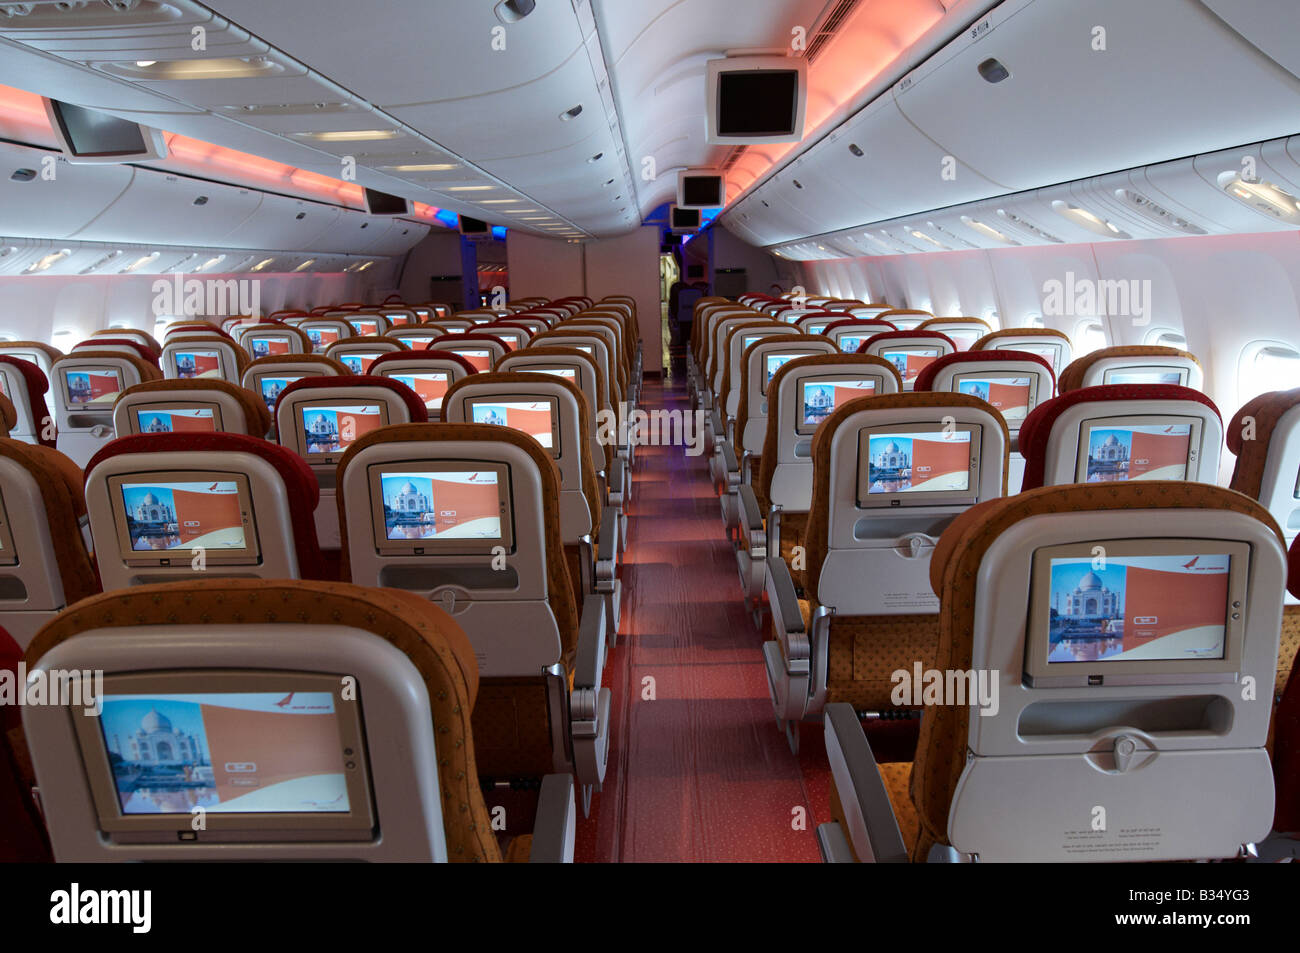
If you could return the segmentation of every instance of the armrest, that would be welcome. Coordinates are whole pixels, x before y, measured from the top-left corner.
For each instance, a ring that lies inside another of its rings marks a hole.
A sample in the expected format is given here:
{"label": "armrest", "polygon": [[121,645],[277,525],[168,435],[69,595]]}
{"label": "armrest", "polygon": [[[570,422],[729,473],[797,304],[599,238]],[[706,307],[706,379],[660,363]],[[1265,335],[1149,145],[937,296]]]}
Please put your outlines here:
{"label": "armrest", "polygon": [[595,591],[603,593],[612,592],[618,560],[619,530],[620,515],[618,510],[610,505],[603,509],[595,557]]}
{"label": "armrest", "polygon": [[739,523],[742,534],[747,534],[748,540],[747,548],[752,559],[764,558],[767,552],[767,537],[762,517],[753,488],[747,483],[741,483],[737,489]]}
{"label": "armrest", "polygon": [[767,560],[766,588],[776,635],[783,646],[786,655],[788,670],[796,674],[808,674],[808,636],[805,630],[794,585],[785,560],[770,554]]}
{"label": "armrest", "polygon": [[720,409],[716,406],[711,406],[709,420],[715,440],[722,441],[725,437],[725,424]]}
{"label": "armrest", "polygon": [[721,451],[727,474],[739,473],[739,464],[735,452],[734,445],[729,442],[721,444]]}
{"label": "armrest", "polygon": [[542,779],[529,858],[529,863],[572,863],[576,836],[576,804],[573,780],[570,774],[549,774]]}
{"label": "armrest", "polygon": [[607,480],[607,499],[609,504],[621,510],[624,502],[624,496],[626,461],[623,457],[616,455],[610,468]]}
{"label": "armrest", "polygon": [[766,524],[768,552],[778,555],[782,553],[781,544],[781,533],[783,506],[774,502],[770,507]]}
{"label": "armrest", "polygon": [[889,798],[869,744],[851,704],[835,703],[825,707],[824,727],[827,753],[832,775],[844,814],[844,833],[858,859],[864,862],[907,863],[908,855]]}
{"label": "armrest", "polygon": [[740,464],[741,470],[741,482],[745,484],[751,484],[753,477],[753,463],[755,456],[752,452],[747,450],[743,453]]}
{"label": "armrest", "polygon": [[[606,628],[605,599],[590,597],[583,600],[578,641],[575,661],[573,698],[575,705],[582,701],[581,696],[598,692],[601,687],[601,677],[605,662]],[[573,721],[594,718],[594,701],[591,712],[572,711]]]}

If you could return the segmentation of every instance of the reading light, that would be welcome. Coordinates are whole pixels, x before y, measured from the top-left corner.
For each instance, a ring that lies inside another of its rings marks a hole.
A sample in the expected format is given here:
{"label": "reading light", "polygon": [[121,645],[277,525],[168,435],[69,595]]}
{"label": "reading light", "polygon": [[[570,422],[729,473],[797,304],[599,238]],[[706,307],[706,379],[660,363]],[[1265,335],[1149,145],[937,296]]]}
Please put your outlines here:
{"label": "reading light", "polygon": [[301,272],[312,266],[316,261],[315,257],[305,261],[293,269],[294,274],[295,273]]}
{"label": "reading light", "polygon": [[160,256],[160,252],[153,252],[139,258],[124,268],[119,271],[119,274],[128,274],[133,273],[147,263],[154,261]]}
{"label": "reading light", "polygon": [[255,272],[260,272],[276,260],[273,258],[266,258],[251,268],[250,271]]}
{"label": "reading light", "polygon": [[194,273],[197,273],[205,271],[209,268],[222,262],[226,259],[226,255],[222,254],[211,258],[194,269]]}
{"label": "reading light", "polygon": [[1295,196],[1272,183],[1264,181],[1249,181],[1242,179],[1237,172],[1225,172],[1219,176],[1219,184],[1230,196],[1248,206],[1276,218],[1291,222],[1300,222],[1300,207]]}
{"label": "reading light", "polygon": [[1006,79],[1010,76],[1009,70],[995,58],[989,58],[978,64],[977,69],[981,77],[991,84],[999,83]]}
{"label": "reading light", "polygon": [[30,265],[21,273],[26,274],[31,274],[44,271],[48,269],[56,263],[64,258],[68,257],[72,252],[68,249],[62,249],[62,250],[48,254]]}
{"label": "reading light", "polygon": [[442,189],[442,191],[451,192],[464,192],[491,191],[495,189],[495,186],[485,185],[475,185],[471,186],[453,186]]}
{"label": "reading light", "polygon": [[1053,209],[1059,214],[1094,233],[1107,237],[1127,238],[1131,237],[1107,220],[1083,208],[1071,205],[1061,200],[1055,200],[1051,203]]}
{"label": "reading light", "polygon": [[156,65],[157,61],[153,60],[139,60],[134,62],[136,66],[142,68],[147,68]]}
{"label": "reading light", "polygon": [[399,132],[391,129],[371,129],[369,130],[350,130],[315,132],[291,133],[291,137],[321,142],[350,142],[390,140],[398,137]]}
{"label": "reading light", "polygon": [[561,113],[559,117],[562,121],[568,121],[577,117],[583,110],[583,106],[579,104]]}
{"label": "reading light", "polygon": [[409,164],[382,166],[378,167],[384,171],[409,172],[435,172],[450,171],[457,168],[456,164],[452,163],[430,163],[420,164]]}
{"label": "reading light", "polygon": [[283,71],[283,67],[261,56],[225,57],[168,61],[136,61],[129,63],[107,63],[99,65],[103,71],[126,78],[151,80],[178,81],[258,77]]}

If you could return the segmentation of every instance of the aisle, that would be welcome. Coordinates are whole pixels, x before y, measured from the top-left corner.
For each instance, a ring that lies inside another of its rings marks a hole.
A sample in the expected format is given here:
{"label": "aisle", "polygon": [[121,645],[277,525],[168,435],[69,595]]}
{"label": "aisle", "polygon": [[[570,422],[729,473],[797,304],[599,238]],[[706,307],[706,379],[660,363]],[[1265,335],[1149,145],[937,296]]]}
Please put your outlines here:
{"label": "aisle", "polygon": [[[761,637],[741,605],[734,555],[723,531],[718,502],[709,483],[705,457],[686,457],[682,447],[640,447],[629,531],[630,543],[624,566],[624,631],[605,674],[613,691],[614,737],[604,791],[593,799],[591,819],[579,823],[576,860],[614,862],[705,861],[818,861],[815,826],[827,818],[828,776],[819,728],[805,727],[801,758],[794,758],[773,719],[761,654]],[[646,382],[642,407],[689,410],[685,387]],[[807,812],[799,831],[797,807]]]}

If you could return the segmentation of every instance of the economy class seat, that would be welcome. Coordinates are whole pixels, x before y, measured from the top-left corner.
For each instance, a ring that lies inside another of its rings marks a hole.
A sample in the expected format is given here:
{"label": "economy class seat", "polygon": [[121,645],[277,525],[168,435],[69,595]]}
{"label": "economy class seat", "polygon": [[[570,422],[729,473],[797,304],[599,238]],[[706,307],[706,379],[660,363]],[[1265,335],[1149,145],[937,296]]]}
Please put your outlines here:
{"label": "economy class seat", "polygon": [[1099,349],[1075,359],[1058,376],[1058,390],[1062,394],[1083,388],[1107,384],[1166,384],[1183,386],[1199,391],[1203,386],[1203,372],[1200,364],[1194,355],[1179,349],[1161,346],[1118,346]]}
{"label": "economy class seat", "polygon": [[213,378],[194,378],[181,380],[164,379],[140,383],[126,389],[118,397],[113,406],[113,428],[118,437],[141,433],[205,433],[224,432],[262,438],[270,431],[272,422],[269,411],[257,395],[225,380]]}
{"label": "economy class seat", "polygon": [[957,348],[953,341],[942,333],[933,331],[900,330],[882,332],[873,335],[863,342],[858,352],[882,357],[894,363],[900,373],[905,391],[912,391],[916,378],[926,365],[946,355],[957,352]]}
{"label": "economy class seat", "polygon": [[1072,390],[1041,404],[1020,424],[1019,448],[1026,461],[1022,488],[1026,490],[1049,485],[1147,480],[1183,480],[1216,483],[1224,432],[1221,418],[1213,402],[1199,391],[1171,384],[1111,384]]}
{"label": "economy class seat", "polygon": [[[1274,815],[1273,775],[1265,746],[1271,705],[1256,702],[1271,695],[1286,557],[1276,525],[1260,504],[1228,489],[1186,482],[1045,487],[973,507],[944,530],[929,569],[940,603],[938,650],[927,665],[936,673],[983,673],[985,689],[924,706],[915,761],[879,765],[850,705],[828,704],[824,727],[832,777],[831,822],[817,829],[824,858],[834,861],[963,862],[1153,861],[1230,858],[1267,835]],[[1088,631],[1104,634],[1104,608],[1075,627],[1085,637],[1052,640],[1051,603],[1075,604],[1073,593],[1106,591],[1106,577],[1125,589],[1124,611],[1169,615],[1217,628],[1227,659],[1115,660],[1103,639],[1086,637]],[[1243,691],[1240,680],[1246,673],[1257,679],[1258,697]],[[1131,557],[1149,559],[1138,589]],[[1094,569],[1097,546],[1106,554],[1107,567]]]}
{"label": "economy class seat", "polygon": [[9,439],[12,431],[18,424],[19,420],[18,412],[15,406],[3,392],[0,387],[0,438]]}
{"label": "economy class seat", "polygon": [[306,318],[295,327],[307,336],[313,353],[326,353],[331,345],[352,338],[354,334],[352,327],[344,319]]}
{"label": "economy class seat", "polygon": [[371,375],[392,379],[414,391],[424,403],[430,420],[440,419],[443,401],[450,386],[463,377],[477,373],[477,369],[462,356],[445,350],[433,349],[418,351],[405,350],[381,355],[368,366]]}
{"label": "economy class seat", "polygon": [[91,339],[102,338],[112,338],[129,340],[151,349],[156,352],[161,352],[161,344],[148,332],[131,328],[111,327],[110,328],[98,329],[91,332]]}
{"label": "economy class seat", "polygon": [[[590,354],[600,371],[601,390],[597,412],[608,411],[616,424],[620,417],[619,410],[624,398],[607,339],[593,331],[571,330],[556,328],[533,337],[527,350],[543,347],[571,347]],[[625,463],[626,477],[623,486],[612,481],[610,485],[611,492],[630,492],[630,460],[629,435],[620,431],[612,442],[616,455]],[[602,434],[598,429],[598,437],[605,439],[609,434]]]}
{"label": "economy class seat", "polygon": [[[1252,399],[1233,416],[1227,427],[1226,445],[1237,456],[1230,488],[1259,501],[1279,524],[1286,542],[1294,550],[1294,542],[1300,532],[1300,499],[1296,492],[1300,482],[1300,387],[1292,390],[1264,393]],[[1296,654],[1300,649],[1300,599],[1288,591],[1284,609],[1282,633],[1278,661],[1278,689],[1290,678]],[[1300,587],[1300,573],[1296,573],[1292,588]]]}
{"label": "economy class seat", "polygon": [[386,317],[381,313],[370,311],[362,312],[348,312],[341,315],[346,322],[351,326],[355,335],[359,337],[384,336],[390,329]]}
{"label": "economy class seat", "polygon": [[973,504],[1005,495],[1009,438],[1003,418],[985,402],[961,393],[903,393],[855,399],[837,408],[817,429],[812,439],[813,487],[804,537],[807,563],[804,600],[799,598],[785,560],[768,555],[766,585],[775,637],[764,644],[764,656],[776,718],[797,753],[800,721],[819,717],[827,702],[846,702],[864,713],[892,715],[901,708],[892,698],[891,672],[934,659],[938,636],[938,601],[931,587],[928,569],[940,532]]}
{"label": "economy class seat", "polygon": [[409,350],[420,350],[427,349],[433,341],[448,336],[447,329],[436,326],[408,326],[393,328],[383,338],[399,341]]}
{"label": "economy class seat", "polygon": [[521,312],[501,321],[502,326],[523,328],[528,331],[530,338],[549,329],[550,325],[542,318],[530,316]]}
{"label": "economy class seat", "polygon": [[[572,861],[576,820],[572,778],[553,772],[543,779],[533,828],[501,846],[478,783],[478,764],[470,714],[481,705],[482,689],[472,649],[457,622],[434,605],[398,591],[286,580],[214,580],[200,587],[177,582],[109,593],[82,602],[45,628],[25,657],[31,671],[99,670],[104,672],[103,713],[50,706],[24,709],[24,729],[57,861],[350,861],[395,862]],[[190,777],[211,787],[142,792],[119,788],[108,765],[110,748],[126,761],[169,745],[172,763],[186,766],[195,723],[201,724],[211,763],[190,766]],[[294,779],[258,788],[237,811],[226,810],[231,773],[247,778],[251,774]],[[233,716],[246,724],[237,755],[220,756]],[[309,799],[330,805],[319,813],[284,810]],[[194,831],[194,795],[207,810],[202,830]],[[131,695],[158,698],[143,719]],[[148,802],[145,813],[122,811],[126,798]]]}
{"label": "economy class seat", "polygon": [[1008,426],[1011,442],[1008,482],[1009,493],[1020,492],[1026,463],[1019,450],[1018,437],[1021,424],[1039,403],[1051,399],[1055,393],[1055,377],[1047,360],[1031,353],[1006,350],[960,351],[940,358],[922,369],[914,384],[914,391],[957,392],[980,397],[1000,412]]}
{"label": "economy class seat", "polygon": [[299,456],[263,439],[228,433],[173,433],[124,436],[104,447],[86,467],[85,492],[95,559],[105,591],[184,579],[192,585],[210,578],[321,579],[326,577],[312,517],[320,496],[314,473]]}
{"label": "economy class seat", "polygon": [[13,413],[8,435],[11,439],[53,447],[55,443],[54,431],[46,425],[53,419],[47,414],[47,393],[49,389],[49,382],[46,376],[36,364],[7,354],[0,354],[0,393],[10,401]]}
{"label": "economy class seat", "polygon": [[725,439],[725,427],[715,431],[711,428],[724,423],[722,402],[725,395],[721,392],[723,374],[727,365],[728,350],[727,343],[736,328],[751,326],[773,328],[789,334],[789,326],[751,312],[723,312],[713,315],[703,370],[703,409],[718,412],[709,414],[706,419],[710,427],[710,434],[718,434],[721,439]]}
{"label": "economy class seat", "polygon": [[269,356],[311,354],[315,351],[313,343],[307,334],[300,329],[286,324],[260,323],[241,327],[237,336],[238,343],[245,349],[253,360]]}
{"label": "economy class seat", "polygon": [[87,513],[80,471],[73,462],[53,448],[0,438],[0,623],[23,648],[38,629],[66,606],[101,589],[88,545],[89,534],[85,527]]}
{"label": "economy class seat", "polygon": [[313,376],[348,376],[350,370],[342,363],[327,356],[308,353],[270,355],[253,360],[244,371],[241,380],[241,386],[257,394],[273,413],[278,396],[294,381]]}
{"label": "economy class seat", "polygon": [[390,327],[409,326],[420,322],[414,310],[406,307],[399,307],[385,306],[380,309],[389,323]]}
{"label": "economy class seat", "polygon": [[392,378],[377,376],[347,376],[343,377],[306,377],[292,383],[283,391],[276,405],[276,432],[281,446],[299,455],[313,471],[321,491],[314,515],[316,536],[322,550],[336,555],[341,548],[335,482],[337,465],[349,446],[366,433],[384,426],[428,422],[428,412],[422,399],[414,390]]}
{"label": "economy class seat", "polygon": [[895,326],[887,322],[868,319],[849,318],[829,321],[820,333],[833,342],[839,351],[850,354],[856,353],[865,342],[877,334],[899,330]]}
{"label": "economy class seat", "polygon": [[468,333],[475,330],[479,325],[469,319],[454,317],[447,317],[433,320],[417,326],[422,329],[441,329],[442,333],[451,335]]}
{"label": "economy class seat", "polygon": [[768,554],[777,555],[787,564],[797,592],[804,589],[803,560],[795,560],[795,546],[804,546],[805,526],[811,503],[813,475],[811,440],[821,422],[842,404],[861,397],[900,393],[901,381],[894,365],[882,359],[863,355],[831,353],[793,359],[779,367],[767,387],[765,424],[761,442],[755,442],[757,463],[751,467],[751,479],[740,483],[737,493],[739,531],[737,554],[742,590],[749,605],[756,610],[765,592]]}
{"label": "economy class seat", "polygon": [[238,385],[252,360],[242,347],[227,336],[206,332],[179,331],[168,336],[161,355],[160,363],[165,379],[220,379]]}
{"label": "economy class seat", "polygon": [[[34,779],[30,776],[25,751],[21,758],[9,736],[21,731],[21,709],[15,705],[0,706],[0,819],[0,863],[49,863],[52,858],[44,821],[33,795]],[[18,684],[18,667],[23,658],[23,651],[4,629],[0,628],[0,669]]]}
{"label": "economy class seat", "polygon": [[[834,353],[834,345],[827,340],[792,332],[789,327],[784,334],[757,334],[761,329],[744,329],[732,339],[731,349],[743,349],[737,357],[735,372],[729,367],[724,379],[727,440],[710,461],[717,464],[723,519],[729,535],[738,525],[737,490],[740,484],[750,482],[753,462],[747,459],[747,449],[760,443],[765,432],[766,392],[771,376],[780,365],[800,357]],[[751,415],[757,417],[751,424]]]}
{"label": "economy class seat", "polygon": [[887,303],[881,302],[867,302],[866,304],[854,307],[845,308],[849,313],[856,318],[872,319],[885,312],[895,310],[892,306]]}
{"label": "economy class seat", "polygon": [[972,344],[970,350],[975,351],[1000,349],[1030,352],[1047,360],[1057,378],[1072,361],[1072,344],[1068,335],[1055,329],[1023,327],[998,330],[985,335]]}
{"label": "economy class seat", "polygon": [[125,354],[137,356],[147,363],[158,365],[162,353],[157,349],[128,338],[108,337],[93,337],[74,345],[70,350],[69,354],[90,350]]}
{"label": "economy class seat", "polygon": [[537,438],[555,462],[560,476],[559,519],[576,604],[581,606],[588,597],[600,599],[605,603],[605,620],[608,644],[613,648],[619,629],[622,588],[616,573],[620,558],[620,510],[603,501],[592,451],[593,418],[586,397],[576,384],[558,375],[523,371],[501,371],[469,376],[451,386],[444,404],[443,419],[450,423],[491,424],[510,427]]}
{"label": "economy class seat", "polygon": [[812,335],[822,335],[828,326],[836,321],[847,319],[844,315],[831,312],[815,312],[799,316],[792,324],[801,333]]}
{"label": "economy class seat", "polygon": [[466,360],[479,372],[490,371],[509,350],[502,340],[485,333],[474,331],[461,334],[446,334],[431,340],[428,345],[429,349],[446,351],[460,355]]}
{"label": "economy class seat", "polygon": [[534,331],[528,326],[503,319],[486,325],[482,326],[483,331],[496,337],[507,345],[508,351],[513,351],[526,345],[533,335]]}
{"label": "economy class seat", "polygon": [[135,354],[93,350],[71,352],[54,364],[53,383],[57,430],[56,447],[79,466],[83,466],[96,452],[113,439],[112,407],[117,395],[130,386],[147,381],[163,379],[162,373],[156,365]]}
{"label": "economy class seat", "polygon": [[916,326],[916,330],[930,330],[945,334],[953,341],[959,351],[969,350],[976,341],[992,332],[994,328],[986,321],[973,317],[935,317],[924,320]]}
{"label": "economy class seat", "polygon": [[448,610],[464,628],[474,648],[484,682],[474,717],[481,775],[499,781],[531,780],[556,771],[572,771],[583,789],[584,810],[603,780],[608,752],[610,691],[601,684],[606,642],[604,602],[589,599],[579,611],[569,574],[559,516],[560,480],[556,464],[536,440],[511,428],[476,424],[442,423],[389,427],[364,435],[348,451],[338,468],[340,523],[351,582],[413,591]]}
{"label": "economy class seat", "polygon": [[326,357],[342,363],[352,375],[367,375],[373,362],[384,354],[407,351],[406,346],[396,339],[380,336],[353,336],[341,340],[327,347],[324,353]]}
{"label": "economy class seat", "polygon": [[0,356],[7,356],[35,364],[49,378],[55,362],[64,356],[63,352],[46,343],[34,341],[0,341]]}
{"label": "economy class seat", "polygon": [[611,315],[590,317],[588,312],[554,325],[551,330],[569,333],[592,333],[601,337],[605,342],[611,369],[614,375],[613,379],[626,402],[633,405],[631,370],[621,335],[621,327],[616,318]]}

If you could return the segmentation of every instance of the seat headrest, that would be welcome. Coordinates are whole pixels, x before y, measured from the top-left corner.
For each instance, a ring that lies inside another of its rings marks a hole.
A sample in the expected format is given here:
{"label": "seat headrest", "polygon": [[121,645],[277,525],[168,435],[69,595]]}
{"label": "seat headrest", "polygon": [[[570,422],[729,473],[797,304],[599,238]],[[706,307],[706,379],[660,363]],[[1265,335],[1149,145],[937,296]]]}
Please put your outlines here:
{"label": "seat headrest", "polygon": [[143,382],[125,389],[117,398],[115,405],[126,397],[143,393],[161,393],[176,392],[182,394],[193,391],[214,391],[228,395],[238,401],[244,412],[249,436],[261,437],[270,431],[272,422],[266,405],[254,393],[223,379],[215,378],[190,378],[186,379],[166,379]]}
{"label": "seat headrest", "polygon": [[112,592],[74,604],[41,630],[26,652],[27,664],[34,667],[44,655],[62,643],[84,633],[127,626],[173,626],[178,618],[200,620],[200,625],[254,625],[268,629],[285,624],[342,625],[368,632],[392,644],[409,658],[425,683],[437,745],[439,789],[449,858],[454,861],[498,860],[499,850],[479,787],[470,723],[478,689],[478,669],[471,643],[455,620],[428,600],[397,589],[367,588],[334,582],[244,580],[213,578],[199,586],[186,582],[146,585]]}
{"label": "seat headrest", "polygon": [[859,349],[860,353],[867,353],[868,348],[877,344],[901,340],[942,341],[947,344],[953,351],[957,350],[955,342],[942,332],[914,330],[895,330],[875,334],[862,343]]}
{"label": "seat headrest", "polygon": [[53,448],[34,445],[10,439],[0,439],[0,456],[13,461],[33,476],[44,503],[56,563],[59,569],[65,596],[69,603],[100,591],[98,575],[84,545],[79,522],[86,514],[82,474],[73,461]]}
{"label": "seat headrest", "polygon": [[1064,411],[1081,403],[1141,400],[1158,401],[1188,401],[1204,404],[1220,417],[1218,409],[1211,399],[1199,391],[1178,385],[1166,384],[1121,384],[1117,385],[1100,385],[1073,390],[1041,403],[1024,418],[1019,431],[1019,448],[1026,461],[1026,467],[1023,486],[1027,489],[1037,487],[1043,479],[1046,465],[1045,457],[1052,426]]}
{"label": "seat headrest", "polygon": [[972,346],[972,350],[979,350],[997,348],[999,340],[1014,336],[1037,336],[1052,337],[1063,340],[1068,344],[1070,340],[1068,335],[1056,329],[1024,327],[1025,328],[1010,328],[992,331],[976,340]]}
{"label": "seat headrest", "polygon": [[1088,370],[1099,361],[1104,359],[1130,357],[1134,358],[1153,357],[1182,359],[1198,367],[1200,363],[1196,357],[1190,353],[1176,348],[1152,345],[1135,345],[1133,346],[1118,346],[1102,348],[1077,358],[1061,371],[1058,390],[1063,394],[1081,387]]}
{"label": "seat headrest", "polygon": [[382,354],[370,365],[370,373],[373,374],[378,366],[397,365],[405,363],[415,363],[434,359],[450,361],[458,365],[468,374],[477,373],[477,369],[466,359],[460,355],[449,351],[433,348],[424,350],[411,350],[407,349]]}
{"label": "seat headrest", "polygon": [[1293,407],[1300,403],[1300,387],[1291,390],[1267,392],[1254,397],[1236,412],[1227,425],[1225,436],[1227,448],[1235,455],[1241,456],[1243,449],[1243,432],[1247,427],[1247,417],[1254,423],[1253,440],[1266,447],[1271,437],[1273,429],[1280,418]]}
{"label": "seat headrest", "polygon": [[265,461],[277,471],[285,486],[300,573],[305,578],[322,578],[324,571],[314,520],[314,512],[319,502],[320,492],[317,479],[307,462],[295,453],[269,441],[245,435],[226,433],[170,433],[130,435],[118,438],[105,445],[94,455],[84,470],[87,482],[96,467],[109,458],[130,454],[152,454],[207,453],[219,458],[240,453],[256,456]]}
{"label": "seat headrest", "polygon": [[15,350],[38,351],[44,354],[49,360],[51,364],[64,356],[63,352],[44,342],[30,341],[0,341],[0,354]]}
{"label": "seat headrest", "polygon": [[874,333],[885,333],[898,330],[892,323],[871,319],[860,319],[850,317],[843,319],[837,320],[827,325],[821,334],[828,335],[835,329],[843,327],[852,327],[867,330],[876,329]]}
{"label": "seat headrest", "polygon": [[944,369],[959,364],[967,364],[976,365],[1001,362],[1019,361],[1036,364],[1047,370],[1055,385],[1055,375],[1049,362],[1039,356],[1027,352],[1011,350],[988,350],[986,351],[964,351],[945,355],[926,365],[919,373],[914,383],[914,390],[930,390],[939,373]]}
{"label": "seat headrest", "polygon": [[98,337],[93,337],[74,346],[69,355],[79,355],[82,351],[95,348],[118,347],[130,347],[142,359],[157,365],[161,355],[158,350],[128,338]]}
{"label": "seat headrest", "polygon": [[28,361],[0,353],[0,363],[15,367],[22,376],[25,382],[34,414],[38,408],[49,388],[49,381],[46,375],[37,364]]}
{"label": "seat headrest", "polygon": [[310,390],[369,387],[387,390],[400,398],[407,408],[412,423],[428,422],[428,413],[425,404],[411,389],[391,378],[365,375],[350,375],[339,377],[306,377],[292,383],[281,393],[279,400],[283,401],[293,394]]}
{"label": "seat headrest", "polygon": [[8,437],[9,433],[17,426],[18,420],[17,410],[12,402],[5,395],[0,394],[0,430],[4,431],[0,433],[0,437]]}
{"label": "seat headrest", "polygon": [[272,369],[278,365],[293,364],[311,364],[330,369],[338,376],[345,376],[350,373],[347,367],[337,360],[321,354],[304,353],[300,354],[288,354],[268,355],[254,360],[245,368],[245,372],[264,369]]}
{"label": "seat headrest", "polygon": [[93,363],[106,360],[117,361],[125,361],[135,369],[141,382],[146,381],[158,380],[163,378],[162,372],[157,365],[134,354],[88,349],[89,350],[71,352],[60,359],[59,364],[63,364],[73,360]]}

